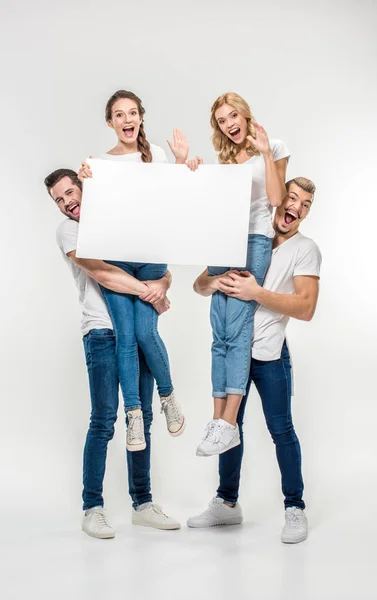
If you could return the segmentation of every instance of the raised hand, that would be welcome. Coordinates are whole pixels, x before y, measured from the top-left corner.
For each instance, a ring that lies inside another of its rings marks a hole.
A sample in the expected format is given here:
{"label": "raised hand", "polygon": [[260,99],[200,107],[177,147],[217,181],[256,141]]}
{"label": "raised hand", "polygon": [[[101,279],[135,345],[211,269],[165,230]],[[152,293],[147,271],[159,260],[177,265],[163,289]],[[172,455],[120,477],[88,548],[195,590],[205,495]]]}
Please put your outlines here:
{"label": "raised hand", "polygon": [[185,164],[188,157],[189,150],[189,146],[188,142],[186,138],[180,130],[176,128],[173,131],[173,144],[169,139],[167,142],[176,160],[176,164]]}
{"label": "raised hand", "polygon": [[269,152],[270,148],[268,136],[264,128],[260,124],[255,121],[251,122],[253,134],[246,137],[252,143],[252,147],[263,154],[267,154]]}

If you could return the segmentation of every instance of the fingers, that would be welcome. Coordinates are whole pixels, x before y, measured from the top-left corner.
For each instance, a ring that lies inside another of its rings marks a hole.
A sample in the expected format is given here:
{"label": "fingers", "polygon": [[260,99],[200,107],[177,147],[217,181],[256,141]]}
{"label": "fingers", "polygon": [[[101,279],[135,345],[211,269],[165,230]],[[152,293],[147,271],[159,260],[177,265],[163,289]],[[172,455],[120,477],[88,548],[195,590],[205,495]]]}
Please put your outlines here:
{"label": "fingers", "polygon": [[171,151],[173,152],[173,147],[172,143],[168,140],[166,140],[168,144]]}
{"label": "fingers", "polygon": [[80,168],[78,173],[78,177],[80,180],[81,181],[86,178],[91,178],[92,176],[92,171],[90,165],[84,161],[81,164],[81,168]]}
{"label": "fingers", "polygon": [[186,160],[185,164],[186,164],[191,171],[193,171],[197,170],[199,165],[202,164],[203,164],[203,159],[199,157],[197,157],[194,159]]}

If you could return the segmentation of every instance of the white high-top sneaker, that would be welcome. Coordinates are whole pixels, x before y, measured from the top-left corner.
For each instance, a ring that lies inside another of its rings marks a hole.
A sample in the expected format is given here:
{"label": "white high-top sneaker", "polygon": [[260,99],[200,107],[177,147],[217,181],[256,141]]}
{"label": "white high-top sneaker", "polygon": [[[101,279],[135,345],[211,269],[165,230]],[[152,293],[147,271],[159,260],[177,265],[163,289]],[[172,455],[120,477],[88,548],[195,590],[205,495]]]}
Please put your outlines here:
{"label": "white high-top sneaker", "polygon": [[91,509],[84,515],[82,523],[82,530],[90,536],[101,539],[107,539],[115,537],[115,531],[113,527],[112,527],[104,510],[102,506],[98,506]]}
{"label": "white high-top sneaker", "polygon": [[179,404],[176,400],[173,391],[169,396],[160,398],[161,404],[161,413],[164,412],[166,420],[168,431],[171,436],[178,436],[182,434],[185,428],[185,419]]}
{"label": "white high-top sneaker", "polygon": [[147,503],[142,510],[138,510],[132,509],[132,524],[140,526],[150,527],[163,530],[171,530],[180,529],[181,527],[180,523],[164,514],[161,507],[154,503]]}
{"label": "white high-top sneaker", "polygon": [[126,446],[127,450],[132,451],[140,451],[146,449],[146,443],[144,433],[144,427],[142,411],[138,409],[127,412],[128,424],[126,436]]}
{"label": "white high-top sneaker", "polygon": [[221,454],[240,444],[240,437],[238,423],[235,427],[222,419],[210,421],[206,427],[204,438],[197,448],[196,455],[199,456],[209,456]]}
{"label": "white high-top sneaker", "polygon": [[187,520],[188,527],[195,528],[200,528],[220,526],[242,524],[243,519],[241,506],[237,503],[232,507],[225,504],[223,499],[215,496],[209,504],[207,509],[202,513]]}
{"label": "white high-top sneaker", "polygon": [[304,541],[308,535],[308,524],[306,516],[303,510],[297,507],[287,507],[285,511],[285,524],[282,531],[281,540],[284,543],[298,543]]}

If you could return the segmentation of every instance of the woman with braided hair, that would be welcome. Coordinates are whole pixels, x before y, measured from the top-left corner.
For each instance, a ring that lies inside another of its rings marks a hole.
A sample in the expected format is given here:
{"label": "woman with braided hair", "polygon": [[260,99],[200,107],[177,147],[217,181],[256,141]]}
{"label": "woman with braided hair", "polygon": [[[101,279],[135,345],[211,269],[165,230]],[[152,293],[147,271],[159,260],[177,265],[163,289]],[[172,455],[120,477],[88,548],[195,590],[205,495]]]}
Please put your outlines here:
{"label": "woman with braided hair", "polygon": [[[274,234],[271,222],[272,207],[279,207],[286,195],[285,180],[289,151],[282,141],[269,139],[263,127],[256,122],[246,101],[236,93],[227,93],[217,98],[211,109],[212,140],[220,164],[241,164],[248,163],[252,165],[252,180],[247,261],[238,272],[246,276],[251,273],[261,286],[270,261]],[[208,267],[196,281],[193,288],[199,293],[212,294],[210,316],[213,333],[212,356],[212,383],[214,403],[214,417],[206,426],[204,437],[197,450],[197,455],[206,456],[223,453],[240,444],[239,428],[237,422],[238,411],[247,386],[251,361],[251,349],[256,301],[247,302],[231,297],[228,287],[224,288],[222,279],[230,267]],[[199,157],[187,163],[193,171],[203,162]]]}
{"label": "woman with braided hair", "polygon": [[[126,448],[130,451],[144,450],[146,446],[138,382],[139,382],[138,344],[156,381],[161,403],[161,412],[165,413],[168,431],[173,436],[179,436],[184,431],[185,421],[179,405],[174,396],[167,351],[157,329],[158,315],[170,308],[166,294],[172,280],[166,264],[152,264],[106,261],[122,269],[135,278],[135,291],[131,294],[116,293],[100,285],[112,322],[116,338],[116,350],[120,384],[124,401],[127,425]],[[144,128],[144,108],[140,99],[132,92],[120,90],[112,95],[106,106],[105,116],[107,124],[115,131],[118,140],[116,146],[107,153],[100,155],[100,159],[135,162],[168,162],[165,152],[162,148],[148,142]],[[189,149],[187,141],[179,129],[173,131],[174,143],[168,142],[177,164],[185,164]],[[93,176],[89,165],[84,161],[78,175],[81,180]]]}

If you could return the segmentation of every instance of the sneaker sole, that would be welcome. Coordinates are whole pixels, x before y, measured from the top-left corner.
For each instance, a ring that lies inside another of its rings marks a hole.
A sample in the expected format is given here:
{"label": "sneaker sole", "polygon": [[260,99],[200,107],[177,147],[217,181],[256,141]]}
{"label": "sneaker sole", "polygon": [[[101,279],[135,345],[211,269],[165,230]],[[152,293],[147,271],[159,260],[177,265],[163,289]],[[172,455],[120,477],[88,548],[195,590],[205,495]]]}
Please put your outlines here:
{"label": "sneaker sole", "polygon": [[126,450],[130,451],[131,452],[141,451],[145,449],[146,447],[146,443],[145,443],[141,445],[136,445],[130,446],[126,444]]}
{"label": "sneaker sole", "polygon": [[177,437],[181,435],[184,431],[186,426],[186,422],[184,418],[181,428],[176,432],[172,432],[168,429],[169,434],[173,437]]}
{"label": "sneaker sole", "polygon": [[108,534],[100,535],[89,532],[84,529],[82,529],[83,532],[89,536],[98,539],[111,539],[115,538],[115,533],[113,534]]}
{"label": "sneaker sole", "polygon": [[306,534],[302,534],[300,537],[295,538],[283,537],[282,535],[281,539],[281,542],[285,544],[293,544],[300,543],[307,539],[308,535],[307,532]]}
{"label": "sneaker sole", "polygon": [[196,456],[207,457],[212,456],[216,456],[226,452],[237,446],[241,443],[239,439],[237,442],[232,444],[228,447],[224,449],[219,452],[206,453],[198,449],[196,451]]}
{"label": "sneaker sole", "polygon": [[205,524],[201,525],[189,524],[188,520],[186,525],[190,528],[210,528],[222,526],[232,526],[242,524],[243,520],[243,517],[232,517],[224,521],[218,521],[220,522],[204,525]]}
{"label": "sneaker sole", "polygon": [[181,525],[180,524],[172,525],[160,525],[160,526],[156,524],[142,523],[132,521],[132,525],[157,529],[164,530],[177,530],[181,529]]}

